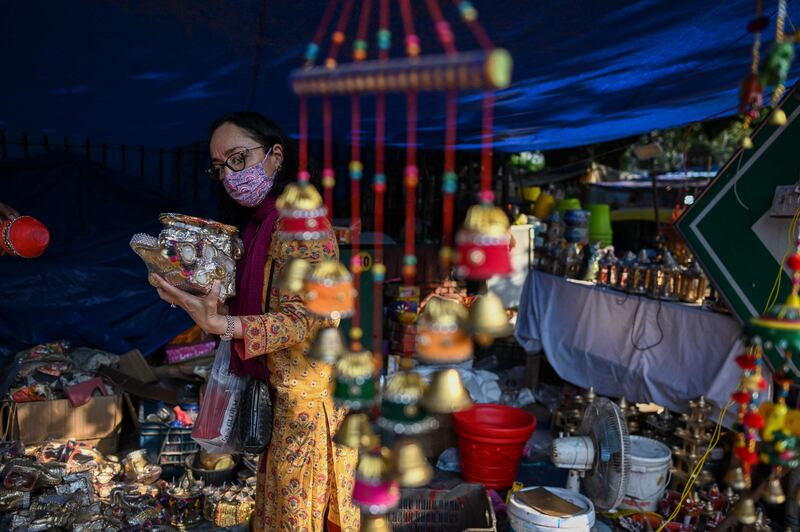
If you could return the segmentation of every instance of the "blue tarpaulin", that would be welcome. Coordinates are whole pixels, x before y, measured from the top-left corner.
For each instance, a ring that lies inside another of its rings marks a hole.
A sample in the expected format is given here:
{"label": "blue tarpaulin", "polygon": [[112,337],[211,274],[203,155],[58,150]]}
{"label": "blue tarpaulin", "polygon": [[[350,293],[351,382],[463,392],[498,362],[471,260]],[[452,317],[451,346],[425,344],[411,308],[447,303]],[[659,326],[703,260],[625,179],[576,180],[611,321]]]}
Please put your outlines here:
{"label": "blue tarpaulin", "polygon": [[[223,112],[250,106],[273,117],[291,131],[296,131],[297,103],[287,84],[288,71],[302,64],[302,53],[324,11],[327,0],[189,2],[184,0],[77,0],[70,2],[32,1],[3,3],[0,9],[0,56],[7,82],[0,85],[0,128],[68,133],[131,145],[172,146],[203,138],[210,120]],[[498,147],[505,150],[542,149],[583,145],[730,114],[736,110],[738,81],[749,71],[752,36],[745,28],[753,15],[755,0],[502,0],[472,0],[485,27],[497,45],[507,48],[515,58],[514,85],[499,94],[495,112]],[[442,144],[443,99],[439,96],[421,99],[420,141],[429,147]],[[474,147],[479,137],[480,95],[464,94],[460,101],[460,147]],[[412,1],[423,53],[441,52],[424,1]],[[453,1],[439,2],[454,28],[459,49],[475,49],[478,45],[460,21]],[[390,102],[389,128],[393,142],[403,143],[404,105],[400,96]],[[393,56],[402,55],[403,32],[398,5],[392,1]],[[345,139],[349,128],[348,103],[343,97],[335,123],[338,139]],[[764,34],[764,58],[773,39],[776,1],[766,1],[763,12],[772,19]],[[319,134],[321,127],[319,104],[312,103],[311,134]],[[788,32],[794,31],[790,19],[800,20],[798,2],[789,2]],[[369,54],[374,54],[377,19],[373,8]],[[365,98],[365,135],[371,134],[369,98]],[[350,40],[339,53],[339,61],[350,60]],[[319,56],[325,58],[330,44],[326,39]],[[346,33],[355,36],[355,15]]]}
{"label": "blue tarpaulin", "polygon": [[165,210],[183,210],[185,206],[147,188],[131,178],[85,160],[58,155],[23,161],[0,161],[0,198],[13,198],[13,207],[42,221],[51,233],[51,244],[42,257],[31,260],[0,256],[0,354],[6,356],[35,344],[64,338],[78,345],[89,345],[120,354],[137,347],[144,353],[152,352],[192,323],[185,313],[164,303],[146,280],[147,272],[145,265],[127,244],[134,233],[143,231],[156,236],[160,230],[159,213]]}

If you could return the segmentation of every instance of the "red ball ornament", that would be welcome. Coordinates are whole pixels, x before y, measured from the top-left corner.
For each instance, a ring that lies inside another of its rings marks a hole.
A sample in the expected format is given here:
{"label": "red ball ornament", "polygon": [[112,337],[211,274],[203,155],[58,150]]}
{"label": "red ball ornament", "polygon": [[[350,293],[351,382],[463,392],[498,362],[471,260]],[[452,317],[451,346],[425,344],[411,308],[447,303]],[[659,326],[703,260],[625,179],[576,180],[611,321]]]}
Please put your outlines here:
{"label": "red ball ornament", "polygon": [[746,404],[750,402],[751,398],[750,394],[744,391],[738,391],[732,394],[732,399],[736,402],[740,404]]}
{"label": "red ball ornament", "polygon": [[747,427],[751,429],[761,430],[764,426],[764,419],[759,413],[754,411],[749,411],[744,417],[743,424]]}
{"label": "red ball ornament", "polygon": [[796,253],[792,255],[787,259],[787,264],[790,269],[795,272],[800,271],[800,253]]}
{"label": "red ball ornament", "polygon": [[740,447],[735,449],[735,455],[739,458],[742,463],[747,464],[753,465],[757,464],[758,460],[758,456],[755,452],[750,450],[746,447]]}
{"label": "red ball ornament", "polygon": [[749,354],[744,354],[737,356],[736,361],[741,368],[746,371],[755,369],[756,363],[756,358]]}

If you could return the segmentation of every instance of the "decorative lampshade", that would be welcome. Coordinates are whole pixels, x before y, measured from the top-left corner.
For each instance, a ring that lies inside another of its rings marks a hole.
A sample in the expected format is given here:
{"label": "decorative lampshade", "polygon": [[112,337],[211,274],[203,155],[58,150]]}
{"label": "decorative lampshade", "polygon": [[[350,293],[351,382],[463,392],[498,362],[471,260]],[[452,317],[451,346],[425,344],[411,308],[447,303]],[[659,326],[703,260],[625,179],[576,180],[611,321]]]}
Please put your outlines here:
{"label": "decorative lampshade", "polygon": [[598,286],[615,286],[616,284],[618,271],[617,267],[618,261],[612,248],[607,250],[605,254],[601,258],[598,263],[598,270],[596,278],[596,282]]}
{"label": "decorative lampshade", "polygon": [[702,303],[706,296],[707,286],[707,279],[702,269],[696,260],[692,260],[690,264],[683,270],[680,276],[678,289],[679,295],[679,299],[684,302],[698,304]]}
{"label": "decorative lampshade", "polygon": [[306,182],[288,184],[275,203],[280,212],[279,225],[276,232],[278,238],[286,240],[315,240],[325,237],[328,224],[326,217],[327,212],[319,193],[314,186]]}
{"label": "decorative lampshade", "polygon": [[773,370],[780,371],[788,361],[795,366],[800,364],[800,297],[793,291],[783,304],[776,304],[764,314],[751,319],[745,331],[751,343],[762,346],[765,358]]}
{"label": "decorative lampshade", "polygon": [[378,425],[384,429],[399,434],[418,434],[432,430],[438,426],[436,419],[428,415],[419,403],[427,390],[429,385],[420,375],[414,372],[405,371],[394,374],[388,381],[384,389],[380,416],[377,421]]}
{"label": "decorative lampshade", "polygon": [[482,200],[480,204],[470,207],[467,213],[464,225],[457,235],[456,239],[458,251],[458,272],[463,277],[475,280],[484,280],[496,275],[505,275],[511,272],[509,222],[507,217],[501,209],[493,205],[493,196],[489,192]]}
{"label": "decorative lampshade", "polygon": [[469,393],[464,386],[457,369],[449,368],[435,373],[431,383],[421,400],[421,404],[428,412],[440,414],[445,414],[465,410],[472,407],[473,403]]}
{"label": "decorative lampshade", "polygon": [[426,363],[437,364],[453,364],[463,362],[471,358],[473,351],[472,341],[467,332],[469,312],[465,306],[457,300],[433,295],[427,302],[417,320],[416,354],[417,358]]}
{"label": "decorative lampshade", "polygon": [[311,264],[307,261],[301,258],[294,258],[282,270],[278,280],[279,286],[282,290],[292,293],[300,293],[305,283],[305,278],[310,272],[312,268]]}
{"label": "decorative lampshade", "polygon": [[513,327],[510,323],[503,304],[500,298],[489,290],[485,295],[480,295],[475,298],[470,308],[470,318],[471,328],[477,342],[482,345],[490,345],[495,339],[507,337],[513,332]]}
{"label": "decorative lampshade", "polygon": [[338,358],[335,365],[335,378],[334,399],[336,403],[351,409],[360,409],[367,408],[375,402],[375,370],[372,353],[362,349],[359,342],[354,342],[350,350]]}
{"label": "decorative lampshade", "polygon": [[679,282],[683,269],[675,260],[669,251],[665,251],[661,262],[657,263],[651,264],[650,271],[648,291],[648,296],[652,298],[670,301],[677,301],[679,297]]}
{"label": "decorative lampshade", "polygon": [[0,256],[4,253],[18,257],[31,259],[41,256],[49,245],[50,239],[49,231],[44,224],[30,216],[21,216],[4,220],[0,219]]}
{"label": "decorative lampshade", "polygon": [[311,313],[323,318],[332,319],[340,319],[352,315],[354,311],[356,291],[353,285],[353,279],[346,267],[337,260],[323,260],[318,263],[305,278],[304,287],[304,296],[307,308]]}
{"label": "decorative lampshade", "polygon": [[391,452],[385,448],[375,451],[362,452],[357,465],[356,476],[352,497],[353,503],[360,507],[363,512],[369,515],[384,514],[396,507],[400,499],[400,491],[398,483],[391,478],[391,463],[392,459]]}
{"label": "decorative lampshade", "polygon": [[630,275],[630,280],[627,291],[636,294],[646,294],[648,289],[648,283],[651,273],[650,268],[651,264],[646,251],[642,250],[631,268]]}

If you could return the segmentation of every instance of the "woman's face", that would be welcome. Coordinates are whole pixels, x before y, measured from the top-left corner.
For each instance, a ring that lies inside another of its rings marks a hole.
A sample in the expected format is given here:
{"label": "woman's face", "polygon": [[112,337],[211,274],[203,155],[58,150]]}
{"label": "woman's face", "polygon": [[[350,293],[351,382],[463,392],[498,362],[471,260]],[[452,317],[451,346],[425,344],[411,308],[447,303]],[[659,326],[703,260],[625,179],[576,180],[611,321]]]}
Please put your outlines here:
{"label": "woman's face", "polygon": [[273,146],[269,157],[264,162],[265,150],[269,150],[269,146],[263,147],[254,139],[248,135],[247,131],[231,123],[224,123],[215,130],[210,141],[210,154],[213,168],[219,168],[219,179],[235,171],[231,167],[242,169],[250,167],[263,161],[265,172],[269,175],[274,175],[278,170],[283,160],[282,147],[279,143]]}

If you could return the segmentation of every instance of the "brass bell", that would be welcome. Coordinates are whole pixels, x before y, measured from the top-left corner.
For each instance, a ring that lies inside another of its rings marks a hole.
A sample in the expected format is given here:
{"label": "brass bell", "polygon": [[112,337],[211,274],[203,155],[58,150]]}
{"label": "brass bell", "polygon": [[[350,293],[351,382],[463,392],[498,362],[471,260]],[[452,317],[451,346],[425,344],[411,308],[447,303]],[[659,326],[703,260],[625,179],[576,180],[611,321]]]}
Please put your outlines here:
{"label": "brass bell", "polygon": [[734,509],[734,515],[739,522],[743,524],[751,524],[755,523],[756,519],[755,505],[753,499],[748,497],[743,499],[737,503]]}
{"label": "brass bell", "polygon": [[364,413],[351,413],[346,416],[334,437],[334,442],[347,447],[357,449],[362,449],[370,447],[376,443],[377,437],[374,433],[370,424],[368,415]]}
{"label": "brass bell", "polygon": [[279,287],[286,292],[295,293],[300,293],[304,285],[305,278],[312,266],[304,259],[297,258],[290,261],[286,267],[281,272],[279,280]]}
{"label": "brass bell", "polygon": [[450,368],[441,370],[434,374],[431,384],[423,396],[421,402],[422,405],[428,412],[440,414],[444,414],[451,413],[468,409],[474,405],[469,393],[464,386],[460,376],[456,369]]}
{"label": "brass bell", "polygon": [[762,500],[768,504],[777,505],[783,504],[786,500],[786,497],[779,478],[773,477],[769,480],[766,492],[762,497]]}
{"label": "brass bell", "polygon": [[769,124],[777,126],[782,126],[786,124],[787,118],[785,112],[781,109],[775,109],[770,117]]}
{"label": "brass bell", "polygon": [[362,516],[360,532],[391,532],[392,528],[388,520],[385,515],[376,515],[366,516]]}
{"label": "brass bell", "polygon": [[335,364],[338,359],[345,351],[344,343],[341,334],[337,328],[330,327],[321,329],[317,334],[311,347],[307,355],[309,359],[328,364]]}
{"label": "brass bell", "polygon": [[726,484],[735,490],[739,491],[750,488],[749,480],[745,475],[742,466],[734,466],[729,469],[725,476],[724,480]]}
{"label": "brass bell", "polygon": [[472,330],[476,340],[480,345],[487,346],[491,344],[495,339],[509,336],[513,331],[513,327],[509,322],[503,303],[497,295],[490,291],[483,295],[477,296],[470,308],[470,319]]}
{"label": "brass bell", "polygon": [[433,476],[433,470],[427,460],[421,447],[415,440],[408,438],[404,438],[395,445],[393,454],[394,460],[395,476],[401,487],[408,488],[418,488],[424,486],[429,483]]}
{"label": "brass bell", "polygon": [[383,447],[378,450],[360,453],[356,471],[358,478],[374,483],[391,479],[391,467],[392,453],[388,448]]}

